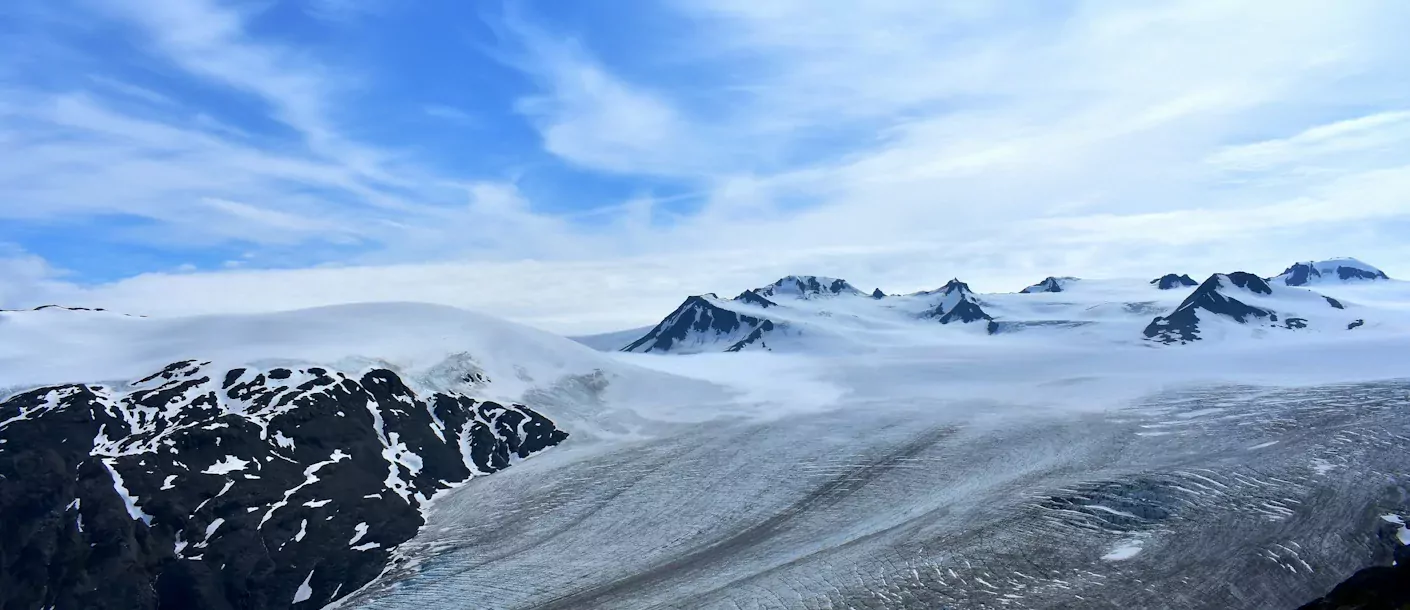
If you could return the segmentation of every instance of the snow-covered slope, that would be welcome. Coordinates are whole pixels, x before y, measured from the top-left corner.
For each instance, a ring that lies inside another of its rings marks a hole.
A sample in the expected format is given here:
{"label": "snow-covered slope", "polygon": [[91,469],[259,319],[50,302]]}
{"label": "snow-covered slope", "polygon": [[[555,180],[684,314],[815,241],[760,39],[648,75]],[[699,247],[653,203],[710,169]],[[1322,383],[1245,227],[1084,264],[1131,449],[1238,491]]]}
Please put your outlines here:
{"label": "snow-covered slope", "polygon": [[1351,330],[1365,326],[1366,320],[1337,299],[1302,288],[1287,286],[1274,286],[1252,273],[1235,272],[1211,276],[1169,314],[1155,318],[1143,332],[1147,338],[1164,344],[1185,343],[1203,339],[1235,335],[1264,333],[1268,329],[1314,332]]}
{"label": "snow-covered slope", "polygon": [[463,387],[462,374],[480,372],[492,381],[475,389],[482,397],[517,401],[526,390],[567,375],[588,373],[613,364],[589,349],[555,335],[457,308],[413,303],[369,303],[254,315],[228,315],[173,318],[140,318],[111,312],[79,311],[53,308],[36,311],[0,312],[0,389],[62,383],[137,379],[178,360],[193,359],[212,362],[212,367],[230,369],[262,362],[312,363],[340,370],[357,370],[377,366],[394,370],[419,389],[454,389]]}
{"label": "snow-covered slope", "polygon": [[1389,279],[1385,273],[1377,268],[1353,258],[1335,259],[1294,263],[1281,274],[1268,280],[1290,286],[1303,286],[1325,282],[1359,280],[1384,280]]}
{"label": "snow-covered slope", "polygon": [[[690,381],[635,368],[561,337],[448,307],[395,303],[340,306],[271,314],[162,319],[56,307],[0,313],[0,520],[0,606],[11,608],[317,608],[355,591],[381,573],[400,545],[418,532],[429,500],[475,476],[498,471],[569,438],[560,418],[590,428],[590,410],[633,404],[633,394],[669,404],[660,387],[690,392]],[[585,403],[584,411],[562,406]]]}

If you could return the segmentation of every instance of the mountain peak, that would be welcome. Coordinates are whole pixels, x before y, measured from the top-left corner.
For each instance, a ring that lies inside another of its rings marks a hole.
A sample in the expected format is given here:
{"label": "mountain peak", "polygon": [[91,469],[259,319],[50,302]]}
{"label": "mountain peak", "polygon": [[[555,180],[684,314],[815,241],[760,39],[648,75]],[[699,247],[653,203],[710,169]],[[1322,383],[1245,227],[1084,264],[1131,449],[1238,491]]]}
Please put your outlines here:
{"label": "mountain peak", "polygon": [[860,295],[864,294],[844,280],[830,277],[806,275],[791,275],[780,279],[769,285],[753,290],[758,294],[765,297],[792,296],[799,298],[810,298],[816,296],[827,296],[845,294],[851,294]]}
{"label": "mountain peak", "polygon": [[886,295],[878,286],[873,292],[871,296],[875,299],[881,299],[886,297]]}
{"label": "mountain peak", "polygon": [[757,289],[750,289],[743,292],[732,300],[739,302],[755,305],[765,308],[778,305],[758,293]]}
{"label": "mountain peak", "polygon": [[1251,273],[1237,271],[1226,274],[1215,274],[1198,290],[1210,291],[1220,289],[1225,280],[1233,286],[1258,294],[1272,294],[1272,288],[1263,278]]}
{"label": "mountain peak", "polygon": [[967,323],[984,320],[989,321],[993,319],[988,313],[983,310],[973,292],[967,284],[955,278],[946,283],[937,293],[943,296],[939,303],[931,310],[926,313],[926,317],[936,318],[941,324],[949,324],[953,322]]}
{"label": "mountain peak", "polygon": [[1047,292],[1052,293],[1062,292],[1067,285],[1079,278],[1071,277],[1058,277],[1050,276],[1039,282],[1020,291],[1024,294],[1041,293]]}
{"label": "mountain peak", "polygon": [[1297,262],[1290,266],[1281,274],[1269,279],[1273,281],[1279,281],[1289,286],[1302,286],[1323,281],[1336,280],[1342,281],[1357,280],[1383,280],[1389,278],[1384,272],[1377,268],[1353,258],[1348,257],[1318,261]]}
{"label": "mountain peak", "polygon": [[1191,278],[1186,274],[1178,274],[1171,273],[1152,280],[1149,283],[1161,290],[1168,290],[1183,287],[1197,286],[1199,283]]}
{"label": "mountain peak", "polygon": [[[740,351],[749,347],[767,347],[764,342],[765,336],[776,328],[772,320],[733,311],[717,304],[718,299],[712,295],[690,296],[673,312],[640,338],[620,350],[640,353],[661,352],[689,353],[708,350],[717,345],[728,345],[727,351]],[[741,294],[736,300],[747,302],[756,297],[761,301],[776,305],[751,290]]]}
{"label": "mountain peak", "polygon": [[973,292],[971,288],[966,283],[961,281],[954,277],[938,290],[939,293],[948,295],[956,291],[967,294],[972,294]]}
{"label": "mountain peak", "polygon": [[1146,328],[1143,333],[1148,339],[1167,344],[1176,343],[1187,343],[1200,340],[1201,320],[1199,310],[1217,316],[1227,317],[1241,324],[1248,323],[1251,319],[1260,318],[1276,322],[1278,318],[1276,313],[1270,310],[1249,305],[1224,293],[1224,288],[1237,287],[1256,294],[1272,294],[1272,289],[1263,279],[1247,272],[1235,272],[1227,274],[1213,274],[1167,316],[1156,317]]}
{"label": "mountain peak", "polygon": [[1345,324],[1348,329],[1363,325],[1364,319],[1347,324],[1345,314],[1329,316],[1327,309],[1345,311],[1347,306],[1335,299],[1303,288],[1280,288],[1276,290],[1264,279],[1247,272],[1234,272],[1226,274],[1214,274],[1193,291],[1185,300],[1168,315],[1157,317],[1146,327],[1144,334],[1148,339],[1162,343],[1188,343],[1202,339],[1208,322],[1221,319],[1234,322],[1240,325],[1293,330],[1318,327],[1331,328],[1331,322]]}

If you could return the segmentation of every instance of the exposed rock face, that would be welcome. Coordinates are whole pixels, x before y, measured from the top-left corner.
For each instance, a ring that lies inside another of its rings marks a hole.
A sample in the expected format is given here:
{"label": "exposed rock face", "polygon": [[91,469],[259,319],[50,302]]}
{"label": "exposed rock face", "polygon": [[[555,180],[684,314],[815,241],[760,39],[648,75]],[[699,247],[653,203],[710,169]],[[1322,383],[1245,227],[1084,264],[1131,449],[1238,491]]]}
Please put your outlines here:
{"label": "exposed rock face", "polygon": [[740,302],[755,305],[766,308],[778,305],[776,303],[762,296],[755,290],[751,289],[743,292],[732,300]]}
{"label": "exposed rock face", "polygon": [[1322,261],[1314,261],[1294,263],[1281,274],[1270,279],[1280,281],[1289,286],[1303,286],[1322,281],[1331,280],[1347,281],[1354,280],[1384,280],[1389,279],[1385,273],[1378,269],[1355,259],[1347,258]]}
{"label": "exposed rock face", "polygon": [[1224,316],[1240,323],[1247,323],[1253,319],[1262,318],[1274,322],[1278,321],[1277,314],[1270,310],[1249,305],[1225,293],[1226,289],[1237,288],[1256,294],[1272,294],[1272,289],[1264,280],[1250,273],[1235,272],[1228,274],[1216,274],[1210,277],[1185,299],[1171,314],[1155,318],[1144,330],[1145,337],[1162,343],[1186,343],[1199,340],[1201,313],[1213,316]]}
{"label": "exposed rock face", "polygon": [[185,360],[126,387],[78,384],[31,389],[0,402],[0,567],[0,607],[76,609],[211,608],[319,608],[358,589],[381,573],[394,547],[411,538],[424,523],[421,509],[433,494],[562,442],[568,434],[528,407],[480,401],[454,393],[416,394],[391,370],[375,369],[356,376],[322,368],[213,371],[209,364]]}
{"label": "exposed rock face", "polygon": [[871,296],[875,299],[880,299],[885,298],[886,294],[878,287],[873,292]]}
{"label": "exposed rock face", "polygon": [[973,292],[966,283],[959,281],[956,277],[936,292],[942,297],[934,309],[927,313],[926,317],[934,318],[942,324],[959,323],[968,323],[980,321],[992,321],[993,317],[983,310]]}
{"label": "exposed rock face", "polygon": [[725,341],[729,346],[723,351],[736,352],[750,347],[767,348],[764,337],[777,327],[771,320],[736,312],[717,305],[711,300],[711,295],[689,297],[673,312],[644,336],[625,347],[620,351],[641,353],[660,352],[679,352],[706,347]]}
{"label": "exposed rock face", "polygon": [[1150,284],[1154,285],[1161,290],[1167,290],[1185,287],[1197,286],[1199,284],[1186,274],[1177,275],[1172,273],[1150,281]]}
{"label": "exposed rock face", "polygon": [[1398,528],[1387,527],[1383,528],[1381,537],[1387,547],[1392,547],[1392,565],[1373,566],[1359,570],[1324,596],[1302,606],[1297,610],[1402,610],[1410,607],[1410,545],[1403,544],[1397,539],[1399,534],[1393,530],[1404,528],[1403,522]]}
{"label": "exposed rock face", "polygon": [[[1274,289],[1268,282],[1250,273],[1236,272],[1228,274],[1215,274],[1202,284],[1168,315],[1156,317],[1143,331],[1147,339],[1166,344],[1194,342],[1201,339],[1202,324],[1208,320],[1223,319],[1246,325],[1295,330],[1308,328],[1314,311],[1320,308],[1346,310],[1346,306],[1336,299],[1300,288],[1281,288],[1277,300],[1265,300],[1261,305],[1275,303],[1280,309],[1276,311],[1266,306],[1250,305],[1246,300],[1274,295]],[[1359,324],[1353,323],[1347,328],[1353,328]],[[1344,317],[1337,324],[1345,323]]]}
{"label": "exposed rock face", "polygon": [[1042,293],[1055,293],[1064,291],[1064,285],[1074,281],[1078,278],[1066,277],[1050,277],[1046,278],[1038,283],[1023,289],[1021,293],[1025,294]]}
{"label": "exposed rock face", "polygon": [[791,275],[780,279],[770,285],[754,290],[759,294],[765,297],[780,297],[789,296],[806,299],[826,296],[847,295],[864,295],[861,291],[852,286],[844,280],[819,276],[795,276]]}

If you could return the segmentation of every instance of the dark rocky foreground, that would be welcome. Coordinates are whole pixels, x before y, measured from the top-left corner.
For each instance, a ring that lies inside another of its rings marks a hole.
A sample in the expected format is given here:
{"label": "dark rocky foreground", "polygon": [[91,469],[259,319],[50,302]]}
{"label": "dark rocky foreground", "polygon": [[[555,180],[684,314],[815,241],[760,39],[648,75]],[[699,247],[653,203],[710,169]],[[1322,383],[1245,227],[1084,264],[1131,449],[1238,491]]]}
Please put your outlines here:
{"label": "dark rocky foreground", "polygon": [[355,376],[321,368],[213,371],[207,363],[186,360],[126,387],[79,384],[39,388],[8,397],[0,406],[0,592],[0,609],[317,608],[355,591],[383,572],[396,546],[410,539],[425,522],[421,512],[430,497],[478,475],[491,473],[564,440],[567,434],[529,407],[480,401],[452,393],[416,394],[391,370],[377,369]]}
{"label": "dark rocky foreground", "polygon": [[1396,550],[1394,565],[1370,567],[1357,572],[1326,595],[1299,608],[1299,610],[1403,610],[1410,609],[1410,547],[1403,546]]}

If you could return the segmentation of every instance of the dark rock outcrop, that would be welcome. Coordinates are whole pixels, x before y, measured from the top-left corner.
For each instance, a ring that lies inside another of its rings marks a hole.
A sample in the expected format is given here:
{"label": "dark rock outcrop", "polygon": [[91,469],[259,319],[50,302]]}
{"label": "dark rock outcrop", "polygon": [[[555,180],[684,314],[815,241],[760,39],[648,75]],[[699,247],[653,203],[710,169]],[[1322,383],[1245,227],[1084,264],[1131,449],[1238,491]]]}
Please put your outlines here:
{"label": "dark rock outcrop", "polygon": [[[993,321],[992,316],[985,312],[973,292],[966,283],[960,281],[956,278],[951,280],[945,286],[930,294],[938,294],[942,297],[935,307],[925,314],[925,317],[934,318],[941,324],[960,323],[968,323],[980,321]],[[990,328],[991,333],[996,329],[992,324]]]}
{"label": "dark rock outcrop", "polygon": [[1392,546],[1392,565],[1367,567],[1358,571],[1323,596],[1302,606],[1297,610],[1410,610],[1410,546],[1400,544],[1393,539],[1394,533],[1383,534],[1388,546]]}
{"label": "dark rock outcrop", "polygon": [[881,299],[886,297],[886,294],[878,287],[873,291],[872,295],[871,295],[873,299]]}
{"label": "dark rock outcrop", "polygon": [[1177,275],[1172,273],[1152,280],[1149,283],[1156,286],[1159,290],[1168,290],[1183,287],[1197,286],[1199,284],[1186,274]]}
{"label": "dark rock outcrop", "polygon": [[776,303],[762,296],[755,290],[751,289],[743,292],[732,300],[759,306],[765,308],[777,306]]}
{"label": "dark rock outcrop", "polygon": [[1280,280],[1287,286],[1303,286],[1325,279],[1335,279],[1343,281],[1354,280],[1385,280],[1390,278],[1383,272],[1354,259],[1337,259],[1335,260],[1294,263],[1281,274],[1270,279]]}
{"label": "dark rock outcrop", "polygon": [[791,275],[780,279],[769,285],[754,290],[760,295],[766,297],[792,296],[805,299],[819,297],[842,295],[865,295],[860,291],[844,280],[840,279],[806,275],[802,276],[795,276]]}
{"label": "dark rock outcrop", "polygon": [[[1309,328],[1309,319],[1286,311],[1281,314],[1265,307],[1250,305],[1239,298],[1260,295],[1273,295],[1273,287],[1265,280],[1249,273],[1234,272],[1227,274],[1215,274],[1205,281],[1168,315],[1156,317],[1144,330],[1144,336],[1149,340],[1167,344],[1178,343],[1182,344],[1200,340],[1201,324],[1205,319],[1223,318],[1245,325],[1259,325],[1269,328],[1293,330]],[[1284,292],[1305,307],[1322,304],[1333,309],[1345,310],[1345,306],[1338,300],[1298,288],[1281,288]],[[1359,321],[1349,324],[1348,329],[1361,325]]]}
{"label": "dark rock outcrop", "polygon": [[0,608],[83,609],[206,608],[216,609],[319,608],[356,590],[380,574],[395,547],[415,535],[424,522],[421,509],[433,494],[562,442],[568,435],[530,407],[481,401],[453,393],[417,394],[391,370],[375,369],[356,376],[317,367],[215,370],[208,364],[185,360],[128,386],[64,385],[27,390],[0,403],[0,548]]}
{"label": "dark rock outcrop", "polygon": [[1052,277],[1050,276],[1039,282],[1023,289],[1020,292],[1024,294],[1043,293],[1055,293],[1064,291],[1064,284],[1075,280],[1078,278],[1066,277]]}
{"label": "dark rock outcrop", "polygon": [[1272,322],[1278,322],[1278,315],[1270,310],[1249,305],[1224,293],[1227,288],[1239,288],[1255,294],[1272,294],[1272,289],[1263,279],[1245,272],[1235,272],[1228,274],[1214,274],[1194,291],[1169,315],[1156,317],[1144,330],[1144,336],[1148,339],[1167,344],[1176,343],[1186,343],[1199,340],[1201,315],[1222,316],[1244,324],[1256,319],[1266,319]]}
{"label": "dark rock outcrop", "polygon": [[763,318],[735,312],[716,305],[706,296],[690,296],[679,307],[643,336],[625,347],[620,351],[641,353],[662,352],[679,352],[683,348],[711,342],[716,338],[744,336],[727,347],[724,351],[738,351],[751,346],[766,347],[763,336],[777,328],[773,322]]}

